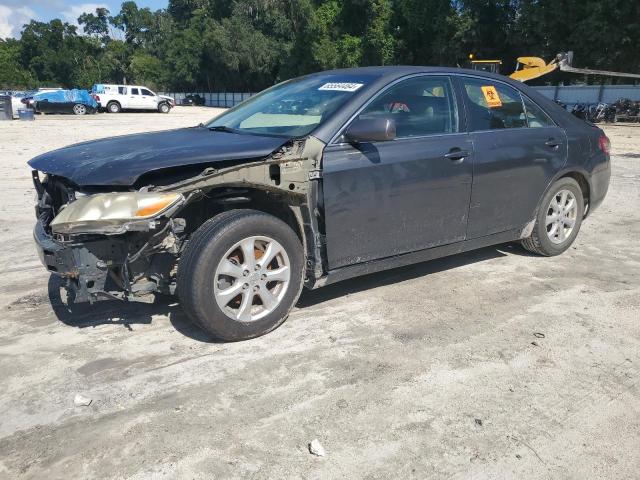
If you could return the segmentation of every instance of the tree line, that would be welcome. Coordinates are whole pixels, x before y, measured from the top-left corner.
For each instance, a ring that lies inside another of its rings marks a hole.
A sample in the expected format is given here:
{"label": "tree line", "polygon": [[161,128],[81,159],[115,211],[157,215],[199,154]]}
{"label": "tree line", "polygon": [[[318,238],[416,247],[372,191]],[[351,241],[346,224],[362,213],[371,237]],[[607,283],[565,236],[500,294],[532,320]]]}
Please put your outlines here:
{"label": "tree line", "polygon": [[[471,53],[478,59],[503,59],[502,73],[513,71],[517,56],[539,56],[548,61],[559,51],[574,50],[574,64],[583,67],[640,73],[640,1],[618,0],[169,0],[168,8],[155,11],[138,7],[134,1],[124,1],[118,13],[102,8],[80,15],[76,25],[57,19],[47,22],[33,21],[23,26],[20,39],[0,39],[0,88],[29,88],[49,85],[86,88],[95,83],[137,83],[168,91],[257,91],[285,79],[315,71],[342,67],[397,64],[465,66]],[[557,72],[539,82],[569,82],[586,79]],[[601,78],[589,78],[593,82],[602,82]]]}

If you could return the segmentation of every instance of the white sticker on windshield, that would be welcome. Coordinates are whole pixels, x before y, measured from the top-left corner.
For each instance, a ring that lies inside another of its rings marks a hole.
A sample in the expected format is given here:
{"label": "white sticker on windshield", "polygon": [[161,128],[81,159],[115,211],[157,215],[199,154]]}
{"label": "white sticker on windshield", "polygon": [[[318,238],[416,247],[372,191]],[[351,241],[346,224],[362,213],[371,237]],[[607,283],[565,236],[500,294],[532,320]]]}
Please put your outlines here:
{"label": "white sticker on windshield", "polygon": [[327,83],[318,88],[318,90],[333,91],[355,92],[365,84],[355,83],[338,82],[336,83]]}

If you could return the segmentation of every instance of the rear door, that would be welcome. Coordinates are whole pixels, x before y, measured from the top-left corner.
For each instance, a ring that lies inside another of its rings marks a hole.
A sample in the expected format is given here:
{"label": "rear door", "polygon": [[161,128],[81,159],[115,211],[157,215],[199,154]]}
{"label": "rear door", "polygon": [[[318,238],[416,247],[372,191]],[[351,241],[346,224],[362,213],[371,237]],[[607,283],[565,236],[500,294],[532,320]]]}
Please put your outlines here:
{"label": "rear door", "polygon": [[492,79],[468,76],[459,76],[468,119],[468,126],[474,146],[473,182],[467,235],[469,239],[523,227],[533,219],[540,198],[556,172],[565,164],[567,156],[567,142],[565,134],[540,107],[509,85]]}
{"label": "rear door", "polygon": [[141,93],[139,87],[127,87],[128,93],[127,98],[128,96],[127,108],[136,109],[143,109],[145,108]]}
{"label": "rear door", "polygon": [[458,112],[461,107],[450,77],[443,75],[419,75],[396,83],[373,99],[358,116],[391,118],[396,121],[397,139],[384,142],[345,143],[344,138],[325,148],[323,160],[323,182],[328,263],[330,269],[396,255],[463,240],[466,233],[472,174],[472,145],[467,132],[460,133]]}

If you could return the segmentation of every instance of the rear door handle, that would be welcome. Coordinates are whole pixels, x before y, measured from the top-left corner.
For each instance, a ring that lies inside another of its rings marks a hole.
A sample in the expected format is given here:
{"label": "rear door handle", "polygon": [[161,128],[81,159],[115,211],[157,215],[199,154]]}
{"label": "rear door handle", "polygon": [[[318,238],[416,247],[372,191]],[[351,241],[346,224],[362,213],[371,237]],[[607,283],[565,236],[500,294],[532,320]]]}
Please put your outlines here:
{"label": "rear door handle", "polygon": [[552,148],[556,148],[560,146],[561,144],[561,142],[551,139],[547,141],[546,140],[545,145]]}
{"label": "rear door handle", "polygon": [[444,155],[444,158],[448,159],[455,162],[461,163],[466,157],[470,156],[470,152],[465,150],[463,150],[456,148],[452,148],[450,152]]}

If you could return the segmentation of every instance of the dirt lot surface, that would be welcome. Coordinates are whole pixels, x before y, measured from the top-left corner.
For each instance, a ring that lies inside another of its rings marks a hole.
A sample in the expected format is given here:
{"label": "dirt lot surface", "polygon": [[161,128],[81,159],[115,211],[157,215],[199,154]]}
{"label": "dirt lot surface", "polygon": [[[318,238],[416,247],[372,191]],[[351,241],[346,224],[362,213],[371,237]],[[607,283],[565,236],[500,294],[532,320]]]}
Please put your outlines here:
{"label": "dirt lot surface", "polygon": [[[261,339],[233,344],[214,343],[187,322],[178,304],[163,302],[150,306],[107,302],[69,312],[57,298],[58,285],[39,264],[31,239],[34,194],[26,161],[36,154],[75,142],[112,135],[194,125],[215,115],[211,109],[182,107],[170,113],[40,117],[34,122],[0,122],[0,300],[2,315],[0,343],[0,478],[94,479],[239,478],[393,478],[638,479],[640,459],[640,125],[606,127],[614,148],[612,184],[606,202],[585,222],[574,246],[559,258],[528,256],[519,246],[505,245],[353,280],[304,294],[284,326]],[[306,445],[316,437],[326,449],[326,457],[310,456]],[[90,406],[73,406],[78,392],[92,399]]]}

